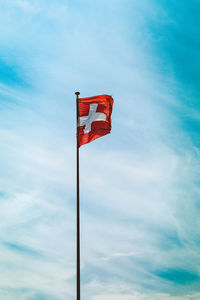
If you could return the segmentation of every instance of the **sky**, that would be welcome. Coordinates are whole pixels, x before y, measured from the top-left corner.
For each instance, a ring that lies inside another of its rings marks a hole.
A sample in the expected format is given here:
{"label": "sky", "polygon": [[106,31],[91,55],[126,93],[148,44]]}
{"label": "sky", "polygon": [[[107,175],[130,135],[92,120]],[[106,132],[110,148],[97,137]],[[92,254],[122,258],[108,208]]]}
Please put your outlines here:
{"label": "sky", "polygon": [[75,92],[79,90],[81,98],[107,93],[114,98],[111,134],[81,147],[80,153],[81,239],[81,293],[84,300],[200,300],[200,136],[200,101],[199,16],[200,0],[94,0],[0,0],[0,166],[0,300],[75,300],[76,264],[76,145],[76,129]]}

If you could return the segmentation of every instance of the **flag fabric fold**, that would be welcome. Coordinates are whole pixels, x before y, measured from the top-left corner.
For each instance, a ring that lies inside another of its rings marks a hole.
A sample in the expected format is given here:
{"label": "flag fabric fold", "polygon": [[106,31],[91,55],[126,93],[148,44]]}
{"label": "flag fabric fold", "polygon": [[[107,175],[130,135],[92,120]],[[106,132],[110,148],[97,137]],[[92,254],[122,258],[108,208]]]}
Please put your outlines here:
{"label": "flag fabric fold", "polygon": [[113,104],[113,98],[109,95],[100,95],[86,98],[78,98],[78,120],[77,125],[78,123],[77,133],[78,145],[79,147],[96,139],[100,137],[110,133],[111,129],[111,116]]}

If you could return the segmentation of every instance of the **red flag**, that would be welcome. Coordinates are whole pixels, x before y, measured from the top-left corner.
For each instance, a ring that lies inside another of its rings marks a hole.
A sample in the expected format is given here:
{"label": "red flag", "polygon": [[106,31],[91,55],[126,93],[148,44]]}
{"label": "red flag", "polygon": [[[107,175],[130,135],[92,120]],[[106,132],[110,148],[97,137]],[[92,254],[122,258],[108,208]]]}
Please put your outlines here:
{"label": "red flag", "polygon": [[79,147],[109,133],[110,133],[111,129],[111,117],[113,102],[113,98],[108,95],[101,95],[87,98],[78,98],[78,107],[79,111],[77,132],[78,144]]}

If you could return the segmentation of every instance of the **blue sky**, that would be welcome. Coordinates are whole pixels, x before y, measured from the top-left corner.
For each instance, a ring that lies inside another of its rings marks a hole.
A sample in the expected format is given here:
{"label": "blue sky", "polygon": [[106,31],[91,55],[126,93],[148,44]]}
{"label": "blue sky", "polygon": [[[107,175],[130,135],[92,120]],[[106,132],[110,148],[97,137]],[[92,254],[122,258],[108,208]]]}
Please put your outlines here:
{"label": "blue sky", "polygon": [[1,140],[0,155],[0,300],[73,300],[75,293],[75,138],[75,91],[79,90],[82,97],[104,94],[111,94],[115,100],[112,119],[113,133],[82,147],[80,151],[81,183],[81,262],[82,298],[88,300],[198,300],[200,296],[200,217],[200,138],[199,87],[200,69],[199,50],[200,42],[199,31],[200,23],[199,19],[200,1],[146,0],[97,0],[93,1],[35,0],[0,0],[0,136]]}

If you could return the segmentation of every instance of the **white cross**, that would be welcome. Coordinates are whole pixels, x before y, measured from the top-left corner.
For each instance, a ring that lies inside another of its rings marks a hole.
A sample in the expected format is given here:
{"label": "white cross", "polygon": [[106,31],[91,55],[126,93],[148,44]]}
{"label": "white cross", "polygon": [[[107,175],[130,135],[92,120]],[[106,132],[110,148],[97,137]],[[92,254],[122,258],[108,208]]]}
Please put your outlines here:
{"label": "white cross", "polygon": [[85,126],[84,131],[85,134],[90,132],[91,130],[91,124],[95,121],[106,121],[106,117],[107,117],[105,113],[96,112],[98,105],[99,104],[93,103],[95,104],[90,104],[89,116],[83,116],[79,117],[78,122],[78,126]]}

